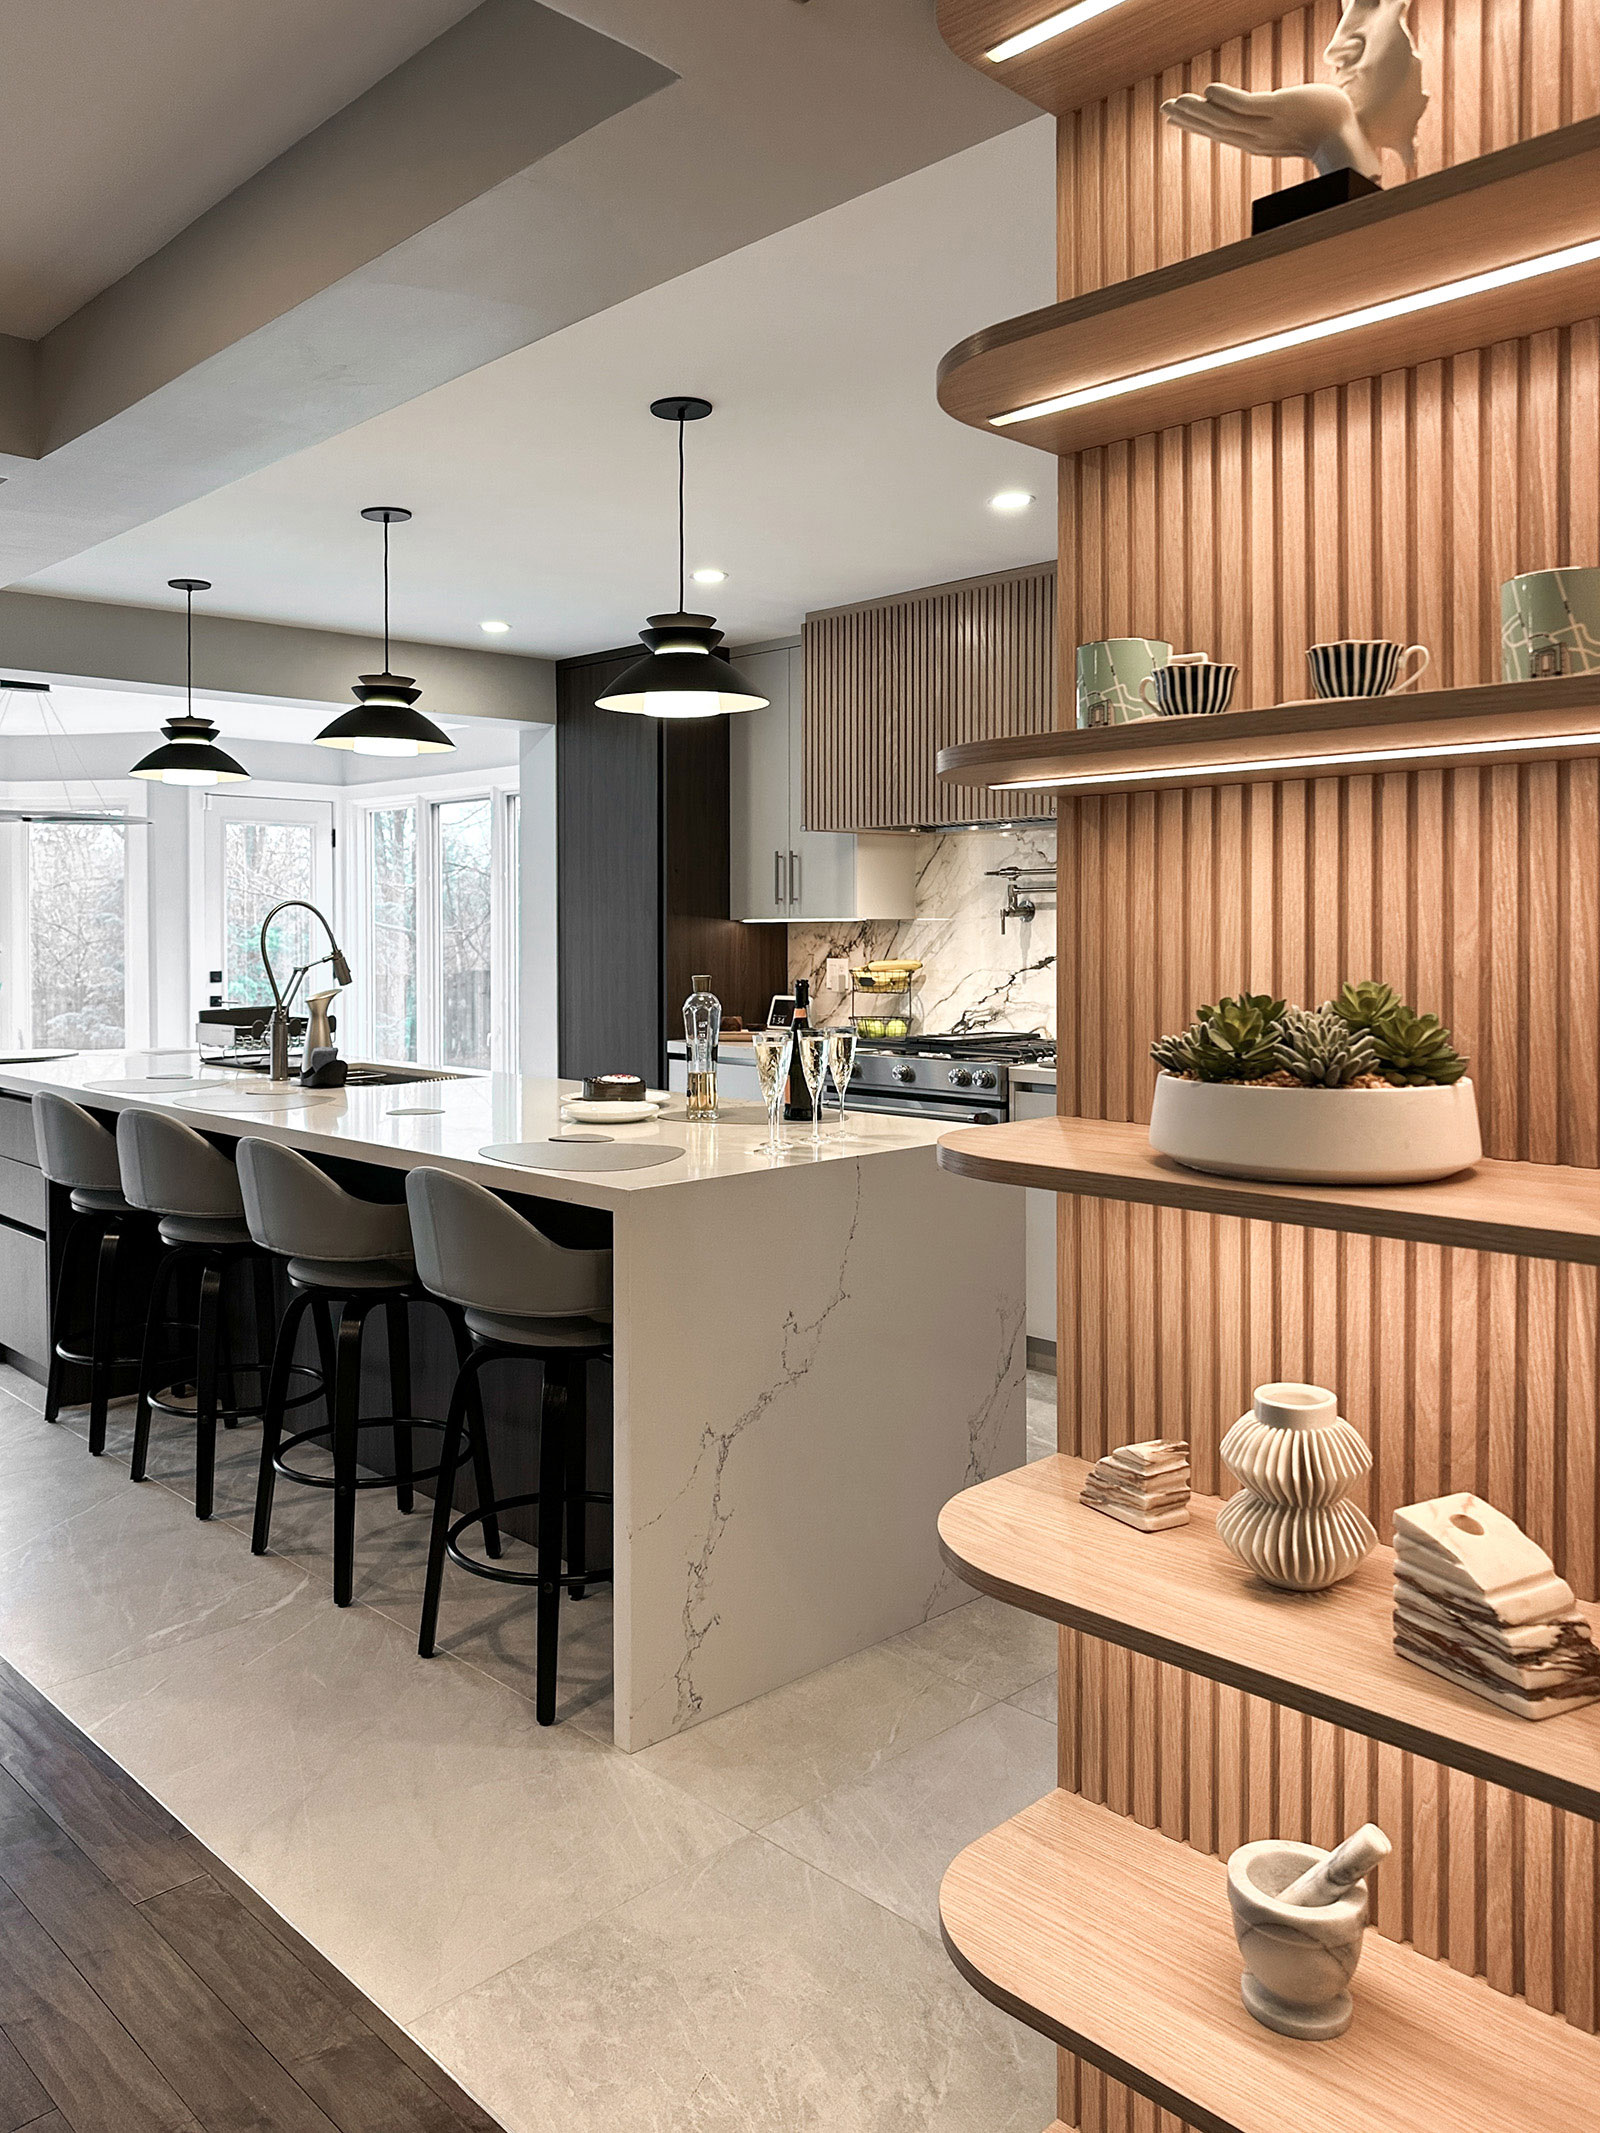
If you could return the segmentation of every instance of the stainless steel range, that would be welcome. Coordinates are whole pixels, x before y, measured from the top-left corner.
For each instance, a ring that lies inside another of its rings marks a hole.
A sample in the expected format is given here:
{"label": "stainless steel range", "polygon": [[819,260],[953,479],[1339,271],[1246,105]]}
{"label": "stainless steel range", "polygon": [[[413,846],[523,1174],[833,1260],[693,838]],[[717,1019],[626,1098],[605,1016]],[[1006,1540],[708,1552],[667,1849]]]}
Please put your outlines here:
{"label": "stainless steel range", "polygon": [[859,1045],[848,1096],[849,1108],[935,1119],[955,1125],[1004,1123],[1009,1113],[1009,1066],[1054,1062],[1055,1041],[1042,1032],[984,1032],[942,1036],[921,1034],[897,1040],[863,1040]]}

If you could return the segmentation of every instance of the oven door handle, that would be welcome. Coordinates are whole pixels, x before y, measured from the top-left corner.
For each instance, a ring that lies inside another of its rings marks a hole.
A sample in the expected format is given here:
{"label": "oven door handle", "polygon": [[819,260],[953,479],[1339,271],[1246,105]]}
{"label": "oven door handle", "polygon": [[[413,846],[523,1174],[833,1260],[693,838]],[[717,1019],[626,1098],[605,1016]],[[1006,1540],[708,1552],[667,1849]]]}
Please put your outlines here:
{"label": "oven door handle", "polygon": [[999,1124],[1004,1122],[1004,1113],[998,1109],[968,1110],[961,1106],[926,1102],[852,1089],[848,1099],[848,1113],[864,1112],[913,1118],[952,1127]]}

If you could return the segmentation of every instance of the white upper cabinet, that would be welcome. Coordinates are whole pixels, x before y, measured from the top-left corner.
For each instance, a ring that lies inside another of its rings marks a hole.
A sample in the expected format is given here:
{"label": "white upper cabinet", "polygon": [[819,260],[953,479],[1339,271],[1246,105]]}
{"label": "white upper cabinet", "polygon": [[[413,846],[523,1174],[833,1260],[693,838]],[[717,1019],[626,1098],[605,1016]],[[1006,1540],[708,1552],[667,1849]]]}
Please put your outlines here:
{"label": "white upper cabinet", "polygon": [[804,921],[910,918],[914,899],[914,844],[910,838],[810,831],[803,825],[803,663],[800,648],[785,648],[738,659],[738,665],[770,700],[767,709],[736,715],[730,722],[730,913],[734,919]]}

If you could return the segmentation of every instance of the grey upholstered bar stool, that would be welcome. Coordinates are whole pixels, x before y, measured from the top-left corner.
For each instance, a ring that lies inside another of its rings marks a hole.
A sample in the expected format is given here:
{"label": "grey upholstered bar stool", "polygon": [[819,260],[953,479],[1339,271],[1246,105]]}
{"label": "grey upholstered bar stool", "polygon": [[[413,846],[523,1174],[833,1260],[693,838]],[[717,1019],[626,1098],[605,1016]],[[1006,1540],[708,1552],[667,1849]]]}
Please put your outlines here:
{"label": "grey upholstered bar stool", "polygon": [[[46,1180],[69,1192],[72,1217],[64,1238],[52,1308],[45,1413],[48,1422],[56,1421],[60,1412],[63,1365],[86,1367],[90,1373],[90,1451],[98,1457],[104,1450],[112,1373],[119,1363],[131,1367],[138,1358],[115,1355],[119,1256],[133,1210],[122,1193],[116,1141],[113,1131],[78,1104],[46,1091],[32,1099],[33,1122],[40,1169]],[[88,1349],[69,1347],[69,1326],[77,1317],[84,1284],[82,1263],[85,1246],[95,1251]]]}
{"label": "grey upholstered bar stool", "polygon": [[[188,1358],[174,1359],[169,1337],[180,1329],[193,1331],[194,1422],[196,1435],[195,1513],[209,1519],[213,1504],[217,1418],[220,1411],[228,1427],[261,1408],[239,1400],[238,1377],[246,1369],[261,1374],[271,1347],[274,1315],[270,1264],[255,1249],[247,1229],[235,1163],[200,1132],[161,1113],[136,1107],[122,1111],[115,1134],[123,1192],[129,1204],[155,1214],[163,1250],[152,1281],[140,1371],[130,1474],[135,1482],[145,1479],[153,1410],[189,1418],[168,1371],[183,1370]],[[229,1334],[227,1291],[229,1273],[242,1262],[252,1262],[256,1347],[254,1358],[239,1359]],[[180,1274],[198,1273],[198,1300],[194,1321],[176,1316],[170,1301]]]}
{"label": "grey upholstered bar stool", "polygon": [[[580,1600],[588,1583],[610,1581],[611,1571],[587,1566],[586,1506],[612,1497],[586,1488],[587,1365],[611,1352],[611,1252],[560,1247],[491,1191],[452,1173],[419,1167],[406,1176],[417,1268],[428,1290],[462,1308],[473,1347],[458,1376],[441,1451],[419,1640],[421,1656],[433,1655],[445,1557],[476,1576],[537,1588],[535,1704],[537,1723],[551,1725],[555,1715],[560,1604],[564,1589]],[[542,1364],[538,1492],[496,1500],[479,1477],[477,1510],[453,1517],[453,1490],[463,1430],[471,1425],[480,1370],[498,1359]],[[459,1545],[463,1531],[481,1522],[489,1555],[499,1557],[498,1514],[536,1505],[536,1566],[531,1575],[468,1556]]]}
{"label": "grey upholstered bar stool", "polygon": [[[442,1423],[411,1415],[408,1307],[412,1301],[441,1302],[417,1282],[407,1207],[361,1200],[294,1149],[250,1138],[239,1145],[238,1164],[249,1228],[257,1243],[285,1259],[292,1296],[281,1322],[266,1402],[252,1549],[258,1555],[268,1550],[276,1476],[334,1491],[334,1599],[340,1607],[352,1599],[356,1495],[362,1489],[393,1486],[402,1513],[413,1507],[413,1483],[436,1478],[438,1467],[413,1471],[412,1426],[443,1429]],[[285,1399],[299,1326],[308,1309],[313,1315],[329,1398],[329,1423],[282,1438]],[[387,1316],[391,1409],[388,1416],[360,1418],[361,1339],[367,1317],[379,1307]],[[380,1426],[392,1430],[395,1469],[389,1474],[357,1474],[360,1432]],[[325,1441],[332,1453],[332,1476],[288,1465],[284,1455],[312,1441]],[[483,1489],[491,1487],[479,1412],[475,1406],[469,1420]],[[467,1334],[459,1310],[444,1303],[460,1360],[468,1354]],[[332,1332],[332,1306],[339,1306],[337,1343]]]}

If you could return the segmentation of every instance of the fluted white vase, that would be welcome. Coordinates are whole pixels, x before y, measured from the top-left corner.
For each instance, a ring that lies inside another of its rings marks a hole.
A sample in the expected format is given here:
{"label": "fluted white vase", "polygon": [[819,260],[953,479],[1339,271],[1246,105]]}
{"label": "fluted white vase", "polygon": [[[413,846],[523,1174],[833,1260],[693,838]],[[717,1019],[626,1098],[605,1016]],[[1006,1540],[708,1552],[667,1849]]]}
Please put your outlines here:
{"label": "fluted white vase", "polygon": [[1346,1579],[1377,1544],[1377,1535],[1362,1510],[1344,1495],[1349,1485],[1371,1470],[1371,1452],[1357,1431],[1337,1413],[1336,1396],[1322,1387],[1286,1382],[1257,1387],[1251,1412],[1240,1417],[1220,1444],[1221,1459],[1243,1486],[1219,1512],[1216,1532],[1233,1554],[1266,1582],[1288,1590],[1320,1590]]}

